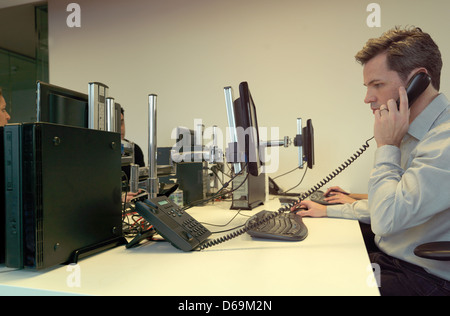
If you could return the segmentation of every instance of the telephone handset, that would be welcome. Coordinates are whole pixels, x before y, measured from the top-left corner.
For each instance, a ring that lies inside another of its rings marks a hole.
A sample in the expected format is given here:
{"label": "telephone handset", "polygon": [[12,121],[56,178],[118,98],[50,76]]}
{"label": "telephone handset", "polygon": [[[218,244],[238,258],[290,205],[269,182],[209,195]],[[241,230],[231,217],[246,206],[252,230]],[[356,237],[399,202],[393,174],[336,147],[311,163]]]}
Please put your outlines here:
{"label": "telephone handset", "polygon": [[[409,82],[407,86],[406,91],[408,96],[409,108],[417,99],[427,88],[431,82],[431,77],[427,74],[424,72],[417,72],[419,73],[415,74]],[[397,100],[397,105],[399,109],[400,104],[400,100]]]}

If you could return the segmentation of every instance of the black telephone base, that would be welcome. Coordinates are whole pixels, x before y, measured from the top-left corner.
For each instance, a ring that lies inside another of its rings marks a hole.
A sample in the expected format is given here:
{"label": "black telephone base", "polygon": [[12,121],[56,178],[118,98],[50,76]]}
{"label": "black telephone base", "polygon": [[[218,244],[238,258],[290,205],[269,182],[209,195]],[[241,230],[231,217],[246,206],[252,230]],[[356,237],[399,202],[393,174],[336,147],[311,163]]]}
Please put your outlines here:
{"label": "black telephone base", "polygon": [[184,251],[192,251],[207,239],[212,233],[172,201],[164,196],[154,198],[136,203],[136,211],[146,220],[153,225],[154,229],[167,241],[168,241],[175,247]]}

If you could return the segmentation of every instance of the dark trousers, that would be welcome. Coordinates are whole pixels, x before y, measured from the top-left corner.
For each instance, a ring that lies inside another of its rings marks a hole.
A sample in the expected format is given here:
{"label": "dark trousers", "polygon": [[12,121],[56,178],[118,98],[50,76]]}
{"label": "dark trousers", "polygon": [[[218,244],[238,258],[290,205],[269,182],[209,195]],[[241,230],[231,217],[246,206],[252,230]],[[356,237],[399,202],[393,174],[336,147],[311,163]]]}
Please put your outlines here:
{"label": "dark trousers", "polygon": [[371,230],[369,225],[360,223],[361,229],[369,256],[371,263],[379,264],[380,280],[379,288],[381,296],[450,296],[450,282],[430,274],[420,267],[415,265],[390,256],[380,251],[374,242],[374,235]]}

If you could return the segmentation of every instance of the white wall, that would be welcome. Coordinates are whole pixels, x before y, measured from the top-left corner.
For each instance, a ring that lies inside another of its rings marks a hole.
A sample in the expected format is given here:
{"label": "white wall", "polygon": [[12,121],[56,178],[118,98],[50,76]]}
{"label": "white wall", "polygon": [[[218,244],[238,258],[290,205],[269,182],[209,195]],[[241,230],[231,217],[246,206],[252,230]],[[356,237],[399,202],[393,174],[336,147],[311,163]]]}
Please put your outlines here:
{"label": "white wall", "polygon": [[[432,35],[442,50],[444,61],[450,60],[448,39],[450,2],[442,0],[419,1],[415,0],[377,1],[381,8],[381,28],[369,28],[366,23],[368,1],[356,0],[327,1],[285,0],[89,0],[49,0],[49,25],[50,77],[51,83],[87,93],[87,82],[100,81],[110,86],[110,95],[126,108],[127,138],[134,140],[147,152],[147,94],[158,93],[158,146],[171,146],[175,142],[169,137],[176,126],[194,127],[194,119],[202,119],[206,127],[217,125],[225,131],[227,124],[223,88],[229,85],[234,86],[236,95],[240,81],[248,81],[257,107],[259,126],[279,128],[280,137],[287,135],[293,137],[296,131],[296,117],[312,118],[315,129],[316,165],[306,176],[303,189],[314,184],[344,161],[372,135],[373,125],[372,113],[364,103],[365,89],[362,84],[362,67],[354,61],[354,56],[369,38],[378,36],[395,25],[416,25]],[[356,192],[366,192],[368,178],[376,145],[373,140],[370,151],[332,183]],[[295,147],[279,150],[279,167],[272,177],[296,167],[297,151]],[[73,1],[81,6],[81,28],[68,28],[66,7]],[[297,171],[291,175],[277,180],[286,189],[297,183],[302,173]],[[441,83],[445,93],[450,77],[445,66]]]}

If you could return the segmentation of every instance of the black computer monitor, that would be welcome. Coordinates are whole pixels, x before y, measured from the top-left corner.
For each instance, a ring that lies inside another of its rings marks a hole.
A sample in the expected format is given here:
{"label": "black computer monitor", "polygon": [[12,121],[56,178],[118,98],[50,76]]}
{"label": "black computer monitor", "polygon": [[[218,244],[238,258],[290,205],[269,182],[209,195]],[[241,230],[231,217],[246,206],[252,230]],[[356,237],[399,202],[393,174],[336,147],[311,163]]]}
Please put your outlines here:
{"label": "black computer monitor", "polygon": [[88,95],[74,91],[65,88],[39,81],[37,83],[37,122],[45,122],[71,126],[88,128]]}
{"label": "black computer monitor", "polygon": [[307,167],[311,169],[312,169],[315,163],[314,146],[314,130],[311,119],[307,119],[307,124],[303,129],[302,138],[303,136],[303,149],[304,155],[303,160],[307,163]]}
{"label": "black computer monitor", "polygon": [[244,156],[244,162],[247,166],[248,173],[254,176],[260,175],[262,163],[260,157],[260,144],[256,108],[247,82],[241,82],[239,88],[240,98],[235,101],[234,106],[234,116],[237,134],[237,150],[241,152]]}

